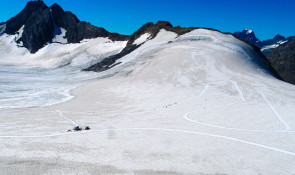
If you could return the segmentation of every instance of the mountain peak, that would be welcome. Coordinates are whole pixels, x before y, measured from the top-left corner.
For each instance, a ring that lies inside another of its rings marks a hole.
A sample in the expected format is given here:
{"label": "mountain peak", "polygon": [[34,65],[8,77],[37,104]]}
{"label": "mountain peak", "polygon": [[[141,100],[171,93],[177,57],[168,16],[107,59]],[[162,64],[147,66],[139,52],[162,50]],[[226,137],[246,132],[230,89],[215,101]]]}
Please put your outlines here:
{"label": "mountain peak", "polygon": [[287,39],[283,36],[279,34],[278,34],[272,39],[277,41],[282,40],[283,40]]}
{"label": "mountain peak", "polygon": [[62,27],[64,32],[62,38],[68,43],[78,43],[84,39],[88,39],[100,37],[108,37],[113,40],[126,40],[129,36],[122,35],[115,33],[111,33],[107,31],[103,28],[94,26],[89,23],[80,20],[72,13],[68,11],[65,11],[56,3],[49,8],[43,1],[39,0],[37,1],[29,1],[23,10],[18,14],[10,19],[6,22],[6,26],[5,33],[10,35],[14,35],[18,34],[16,41],[19,45],[24,47],[28,49],[31,53],[35,53],[45,45],[49,43],[53,42],[54,36],[57,28],[60,32]]}
{"label": "mountain peak", "polygon": [[259,47],[259,48],[263,47],[261,45],[261,41],[256,37],[254,32],[252,32],[254,31],[249,29],[245,29],[241,32],[235,32],[234,35],[242,39]]}
{"label": "mountain peak", "polygon": [[51,6],[49,7],[52,9],[57,9],[61,11],[64,11],[61,6],[56,3],[55,3]]}
{"label": "mountain peak", "polygon": [[162,26],[165,27],[163,26],[168,27],[173,27],[171,23],[167,21],[158,21],[156,24],[156,25],[161,26]]}
{"label": "mountain peak", "polygon": [[41,5],[41,6],[45,5],[46,6],[43,0],[37,0],[35,1],[29,1],[28,0],[27,5]]}

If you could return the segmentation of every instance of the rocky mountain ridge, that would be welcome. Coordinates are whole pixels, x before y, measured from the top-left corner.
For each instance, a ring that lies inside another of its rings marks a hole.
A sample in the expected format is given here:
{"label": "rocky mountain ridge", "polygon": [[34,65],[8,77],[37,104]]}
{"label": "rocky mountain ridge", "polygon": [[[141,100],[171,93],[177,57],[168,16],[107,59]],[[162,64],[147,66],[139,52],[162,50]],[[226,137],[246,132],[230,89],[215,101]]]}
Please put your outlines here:
{"label": "rocky mountain ridge", "polygon": [[242,39],[255,45],[259,48],[260,48],[262,53],[265,55],[266,55],[272,51],[275,48],[283,44],[292,40],[293,38],[293,36],[287,37],[287,38],[278,34],[272,39],[264,40],[262,41],[257,38],[253,30],[246,29],[241,32],[234,32],[234,35]]}

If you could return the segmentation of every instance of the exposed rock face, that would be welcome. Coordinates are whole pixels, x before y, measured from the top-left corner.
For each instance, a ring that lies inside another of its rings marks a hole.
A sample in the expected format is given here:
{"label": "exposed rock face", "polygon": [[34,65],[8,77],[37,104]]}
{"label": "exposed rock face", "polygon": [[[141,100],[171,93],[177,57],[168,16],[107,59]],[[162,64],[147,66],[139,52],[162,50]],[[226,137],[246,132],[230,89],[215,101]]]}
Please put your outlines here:
{"label": "exposed rock face", "polygon": [[159,21],[155,24],[151,22],[146,24],[145,24],[139,29],[130,36],[130,40],[128,41],[128,45],[132,44],[135,40],[145,33],[147,33],[151,34],[151,39],[155,37],[159,32],[161,29],[165,29],[165,30],[174,32],[180,35],[187,33],[195,29],[198,29],[198,27],[182,28],[180,26],[174,27],[167,21]]}
{"label": "exposed rock face", "polygon": [[24,30],[20,39],[15,42],[19,42],[18,43],[22,42],[24,47],[25,47],[32,53],[34,53],[44,46],[48,42],[52,39],[54,27],[51,18],[50,13],[50,9],[41,1],[36,1],[32,2],[28,2],[28,3],[24,10],[14,17],[7,21],[6,26],[6,34],[14,34],[24,25]]}
{"label": "exposed rock face", "polygon": [[100,37],[108,37],[113,40],[127,40],[129,36],[124,35],[120,35],[117,33],[111,33],[100,27],[96,27],[87,22],[81,21],[72,13],[68,11],[65,12],[59,5],[55,3],[49,8],[53,10],[52,11],[53,17],[57,25],[65,29],[67,32],[65,37],[66,37],[69,43],[77,43],[84,39],[88,39]]}
{"label": "exposed rock face", "polygon": [[[6,22],[6,28],[5,33],[13,35],[17,33],[23,25],[24,27],[22,35],[16,42],[21,43],[32,53],[36,52],[46,44],[51,42],[54,37],[54,21],[58,26],[66,29],[66,36],[68,43],[77,43],[84,39],[88,39],[100,37],[108,37],[112,40],[127,40],[129,36],[123,35],[116,33],[111,33],[105,30],[104,28],[96,27],[87,22],[81,21],[73,14],[70,12],[65,12],[59,5],[55,4],[50,7],[46,6],[43,1],[30,1],[22,11],[14,17],[10,19]],[[51,16],[52,13],[53,19]]]}
{"label": "exposed rock face", "polygon": [[295,36],[291,41],[284,44],[276,48],[271,52],[267,55],[267,57],[271,63],[272,67],[276,70],[283,80],[290,83],[295,84]]}

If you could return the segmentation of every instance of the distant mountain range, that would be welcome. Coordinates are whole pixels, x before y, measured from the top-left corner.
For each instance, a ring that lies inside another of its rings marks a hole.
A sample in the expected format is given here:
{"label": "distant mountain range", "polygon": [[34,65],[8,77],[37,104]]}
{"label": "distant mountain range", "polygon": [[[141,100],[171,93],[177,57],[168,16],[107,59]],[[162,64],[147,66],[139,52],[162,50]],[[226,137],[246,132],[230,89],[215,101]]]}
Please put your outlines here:
{"label": "distant mountain range", "polygon": [[283,44],[292,40],[293,38],[293,36],[292,36],[285,38],[285,37],[278,34],[272,39],[261,41],[256,37],[254,31],[247,29],[246,29],[241,32],[235,32],[234,35],[255,45],[260,48],[263,54],[266,55],[272,51],[275,48]]}

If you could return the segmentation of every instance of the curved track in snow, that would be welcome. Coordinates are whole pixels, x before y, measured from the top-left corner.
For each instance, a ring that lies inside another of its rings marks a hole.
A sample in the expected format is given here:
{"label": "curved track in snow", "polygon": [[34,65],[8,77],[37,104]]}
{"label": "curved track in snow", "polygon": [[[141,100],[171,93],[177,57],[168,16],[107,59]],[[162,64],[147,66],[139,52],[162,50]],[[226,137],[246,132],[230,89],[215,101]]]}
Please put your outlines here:
{"label": "curved track in snow", "polygon": [[32,136],[0,136],[0,138],[44,138],[61,136],[70,135],[77,135],[91,133],[99,132],[116,131],[163,131],[176,132],[192,134],[206,136],[223,139],[242,143],[262,148],[289,155],[294,156],[295,156],[295,153],[290,151],[285,150],[278,148],[252,142],[246,140],[238,139],[237,138],[220,135],[207,133],[203,132],[198,132],[186,130],[173,129],[165,128],[123,128],[119,129],[108,129],[94,130],[78,132],[66,132],[50,134],[46,135]]}
{"label": "curved track in snow", "polygon": [[254,86],[256,90],[260,93],[264,100],[268,105],[272,111],[279,121],[283,124],[285,128],[284,130],[288,131],[290,128],[289,126],[283,119],[279,114],[274,107],[269,101],[266,97],[264,93],[262,92],[264,91],[259,90],[257,86]]}

